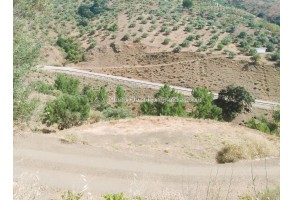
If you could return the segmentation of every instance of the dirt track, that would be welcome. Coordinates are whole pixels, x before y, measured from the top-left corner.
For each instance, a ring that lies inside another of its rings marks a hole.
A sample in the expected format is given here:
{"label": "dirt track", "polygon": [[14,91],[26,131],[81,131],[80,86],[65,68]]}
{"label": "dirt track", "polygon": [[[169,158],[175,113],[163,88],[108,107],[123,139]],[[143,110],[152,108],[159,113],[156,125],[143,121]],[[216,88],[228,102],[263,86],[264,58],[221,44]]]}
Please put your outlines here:
{"label": "dirt track", "polygon": [[[233,164],[207,164],[196,159],[186,159],[178,152],[172,153],[174,146],[170,150],[170,156],[165,152],[159,151],[161,144],[157,141],[157,147],[149,151],[145,149],[145,154],[140,151],[144,146],[140,145],[127,149],[128,147],[144,141],[148,147],[155,136],[151,134],[154,127],[157,131],[157,139],[176,143],[175,133],[168,132],[161,127],[168,127],[166,123],[177,124],[172,120],[168,122],[160,121],[152,127],[146,122],[145,126],[151,127],[148,134],[148,129],[144,131],[137,126],[145,121],[140,120],[137,124],[131,121],[121,122],[106,122],[77,128],[51,135],[15,135],[14,144],[14,169],[15,195],[26,189],[26,194],[40,194],[39,199],[58,199],[61,193],[69,189],[79,191],[86,189],[85,193],[90,192],[95,198],[102,194],[124,192],[129,195],[160,196],[163,200],[170,196],[176,196],[180,199],[205,199],[208,191],[208,199],[215,199],[217,195],[222,200],[229,194],[229,199],[236,199],[238,195],[251,192],[253,184],[251,168],[253,172],[253,176],[256,177],[255,184],[256,190],[264,190],[267,183],[270,188],[279,184],[279,159],[267,159],[265,168],[265,160],[243,161]],[[194,122],[190,122],[197,125],[199,129],[212,134],[212,130],[220,130],[221,123],[215,124],[208,121],[201,126]],[[79,134],[80,139],[74,144],[64,144],[59,140],[68,133]],[[183,139],[188,137],[184,134],[175,130]],[[179,141],[185,146],[188,142]],[[235,133],[238,128],[231,127]],[[189,128],[188,122],[184,125]],[[224,130],[229,126],[225,124]],[[174,126],[169,128],[174,131]],[[149,142],[144,140],[150,138]],[[128,123],[130,127],[125,127]]]}

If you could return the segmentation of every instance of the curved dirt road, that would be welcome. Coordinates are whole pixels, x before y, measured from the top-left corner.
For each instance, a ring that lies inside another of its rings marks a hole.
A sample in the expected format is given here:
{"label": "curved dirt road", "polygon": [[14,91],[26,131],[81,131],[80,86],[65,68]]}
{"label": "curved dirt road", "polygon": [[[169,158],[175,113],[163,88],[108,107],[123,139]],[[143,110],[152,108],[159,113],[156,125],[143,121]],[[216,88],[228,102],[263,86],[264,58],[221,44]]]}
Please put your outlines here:
{"label": "curved dirt road", "polygon": [[[163,84],[133,79],[123,77],[104,74],[91,72],[82,70],[80,70],[70,67],[66,67],[44,66],[37,66],[36,68],[40,70],[45,70],[59,72],[75,75],[82,76],[95,77],[93,78],[108,80],[112,81],[119,82],[122,84],[127,84],[136,85],[142,87],[146,87],[151,88],[158,89],[163,86]],[[253,103],[253,107],[261,108],[263,109],[272,110],[278,107],[280,103],[261,100],[256,99],[254,105]],[[192,89],[188,88],[181,87],[175,86],[171,86],[171,87],[185,95],[191,95],[191,93]],[[215,92],[214,94],[215,98],[217,98],[217,94]]]}
{"label": "curved dirt road", "polygon": [[[38,199],[60,199],[60,195],[65,191],[72,190],[77,192],[84,191],[86,195],[89,191],[95,198],[107,193],[116,193],[123,192],[129,195],[158,196],[164,199],[177,195],[175,199],[195,199],[199,200],[208,199],[237,199],[239,195],[253,192],[253,185],[256,191],[263,191],[266,187],[273,188],[279,185],[280,172],[279,159],[275,158],[240,162],[232,164],[218,164],[205,162],[196,156],[202,151],[208,156],[211,149],[218,149],[219,144],[223,141],[231,142],[236,140],[241,142],[240,135],[252,136],[258,141],[264,138],[262,134],[250,129],[225,123],[217,123],[208,121],[186,120],[171,118],[165,119],[159,118],[143,118],[130,120],[103,122],[91,125],[86,125],[48,135],[41,134],[19,135],[14,135],[14,171],[15,193],[39,195]],[[75,134],[79,139],[73,144],[68,144],[61,141],[68,134]],[[190,158],[188,152],[192,148],[195,155]],[[277,148],[273,142],[270,148]]]}

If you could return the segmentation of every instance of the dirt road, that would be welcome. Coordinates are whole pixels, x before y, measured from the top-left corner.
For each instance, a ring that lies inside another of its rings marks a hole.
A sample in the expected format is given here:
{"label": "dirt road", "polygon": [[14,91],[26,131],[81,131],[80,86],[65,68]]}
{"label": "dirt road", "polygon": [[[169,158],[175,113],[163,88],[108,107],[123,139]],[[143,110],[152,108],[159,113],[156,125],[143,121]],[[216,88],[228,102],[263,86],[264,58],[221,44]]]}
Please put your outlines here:
{"label": "dirt road", "polygon": [[[187,144],[191,141],[190,132],[195,134],[195,127],[212,135],[202,139],[198,135],[193,146],[197,145],[197,141],[205,141],[213,136],[216,129],[221,137],[225,137],[222,133],[222,125],[224,130],[228,130],[228,126],[232,126],[231,131],[235,132],[233,125],[214,124],[207,122],[196,123],[192,121],[182,125],[191,131],[185,133],[175,129],[171,125],[169,129],[175,132],[168,131],[168,123],[176,125],[175,120],[167,122],[161,121],[148,130],[146,126],[151,127],[147,120],[143,120],[125,121],[119,123],[115,122],[103,122],[89,126],[85,126],[49,135],[14,135],[14,170],[15,194],[20,195],[24,190],[26,195],[36,196],[40,199],[60,199],[60,195],[67,190],[73,190],[77,192],[84,191],[86,196],[89,191],[96,199],[103,194],[123,192],[130,196],[139,195],[163,199],[171,197],[175,199],[227,199],[236,199],[241,194],[253,192],[253,185],[256,191],[263,190],[267,187],[274,187],[279,185],[279,158],[270,158],[265,160],[243,161],[233,164],[219,164],[202,162],[197,159],[183,159],[180,151],[175,149],[188,149]],[[59,140],[68,134],[81,134],[74,144],[67,144]],[[173,145],[168,152],[162,152],[161,146]],[[203,146],[204,150],[208,153],[210,148]],[[199,144],[197,148],[201,151],[203,147]],[[240,137],[236,135],[231,139],[235,140]],[[239,129],[240,133],[244,133],[243,128]],[[181,147],[177,147],[177,143],[181,143]],[[229,136],[233,134],[226,131]],[[221,139],[215,138],[215,142]],[[176,152],[172,154],[174,148]],[[182,140],[178,138],[187,138]]]}

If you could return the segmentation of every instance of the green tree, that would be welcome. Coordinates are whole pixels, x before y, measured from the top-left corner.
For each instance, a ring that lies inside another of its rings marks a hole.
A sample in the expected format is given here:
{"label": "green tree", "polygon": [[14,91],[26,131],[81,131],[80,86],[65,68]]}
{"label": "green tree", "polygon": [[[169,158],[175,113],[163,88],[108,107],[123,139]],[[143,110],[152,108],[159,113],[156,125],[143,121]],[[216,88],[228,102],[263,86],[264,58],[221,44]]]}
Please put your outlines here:
{"label": "green tree", "polygon": [[223,89],[219,92],[218,97],[214,102],[218,107],[222,108],[222,115],[224,120],[228,121],[232,121],[237,115],[243,111],[246,112],[250,112],[250,111],[252,107],[252,103],[255,102],[254,98],[252,97],[248,91],[246,91],[244,87],[230,85],[225,88],[227,89]]}
{"label": "green tree", "polygon": [[181,94],[177,92],[169,86],[168,85],[164,85],[154,96],[154,97],[156,101],[152,103],[150,102],[145,102],[141,104],[141,111],[145,114],[152,115],[156,115],[161,116],[159,115],[172,116],[185,116],[186,114],[185,109],[184,96]]}
{"label": "green tree", "polygon": [[116,92],[116,98],[117,102],[116,103],[117,107],[123,107],[125,104],[125,97],[126,99],[125,91],[123,87],[119,85],[118,87],[117,85]]}
{"label": "green tree", "polygon": [[192,90],[192,94],[196,101],[194,102],[195,108],[192,112],[192,116],[193,116],[197,118],[207,119],[211,119],[220,120],[222,117],[222,109],[213,104],[213,101],[214,95],[211,93],[205,88],[195,88]]}
{"label": "green tree", "polygon": [[109,100],[108,92],[106,88],[106,86],[102,86],[97,93],[97,101],[98,107],[97,105],[98,110],[103,110],[107,108],[108,106],[108,98]]}
{"label": "green tree", "polygon": [[74,95],[78,93],[78,91],[79,83],[80,83],[78,79],[72,78],[69,76],[62,74],[58,74],[56,79],[55,82],[55,88],[58,90],[62,91],[64,93]]}
{"label": "green tree", "polygon": [[193,5],[193,1],[191,0],[183,0],[183,3],[182,4],[184,8],[188,8],[188,9],[192,7]]}
{"label": "green tree", "polygon": [[[29,100],[29,96],[31,92],[31,88],[24,84],[25,80],[32,69],[31,68],[36,65],[39,57],[40,47],[41,47],[40,43],[33,38],[28,35],[24,33],[24,25],[23,20],[27,20],[24,17],[26,14],[30,14],[34,15],[34,11],[30,10],[30,7],[27,13],[22,6],[28,6],[28,4],[23,1],[19,0],[19,1],[14,2],[14,7],[15,13],[14,20],[13,59],[13,119],[15,122],[20,121],[25,121],[30,118],[31,114],[35,107],[35,101]],[[24,16],[18,16],[23,14]]]}
{"label": "green tree", "polygon": [[97,93],[93,90],[91,85],[85,85],[82,91],[82,95],[85,95],[88,99],[89,103],[94,103],[97,99]]}
{"label": "green tree", "polygon": [[59,129],[63,130],[63,129],[72,127],[73,126],[79,125],[89,117],[90,106],[89,105],[87,98],[84,96],[71,95],[67,94],[64,94],[59,96],[54,100],[46,103],[42,118],[42,123],[47,124],[45,125],[50,126],[54,124],[57,124]]}

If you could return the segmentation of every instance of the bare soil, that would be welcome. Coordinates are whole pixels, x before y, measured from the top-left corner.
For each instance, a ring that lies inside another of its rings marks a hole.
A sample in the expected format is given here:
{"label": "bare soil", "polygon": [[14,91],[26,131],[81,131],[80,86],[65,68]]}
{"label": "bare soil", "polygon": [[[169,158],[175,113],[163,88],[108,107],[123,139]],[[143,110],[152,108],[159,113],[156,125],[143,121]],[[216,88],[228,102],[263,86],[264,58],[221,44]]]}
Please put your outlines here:
{"label": "bare soil", "polygon": [[[251,138],[271,147],[271,156],[279,156],[279,139],[253,130],[227,123],[223,123],[205,120],[191,120],[167,117],[140,117],[142,118],[104,122],[93,124],[45,135],[15,133],[14,140],[14,199],[24,199],[22,195],[43,199],[60,199],[61,194],[65,191],[70,190],[77,192],[84,191],[84,199],[99,198],[102,194],[123,192],[130,196],[142,195],[154,199],[165,199],[169,198],[178,199],[214,199],[218,196],[223,200],[228,194],[228,199],[237,199],[241,194],[253,192],[253,185],[257,191],[264,190],[266,185],[271,188],[279,185],[279,158],[260,159],[249,161],[243,161],[233,164],[216,164],[214,160],[215,155],[226,142],[238,143]],[[256,178],[253,184],[252,176]]]}

